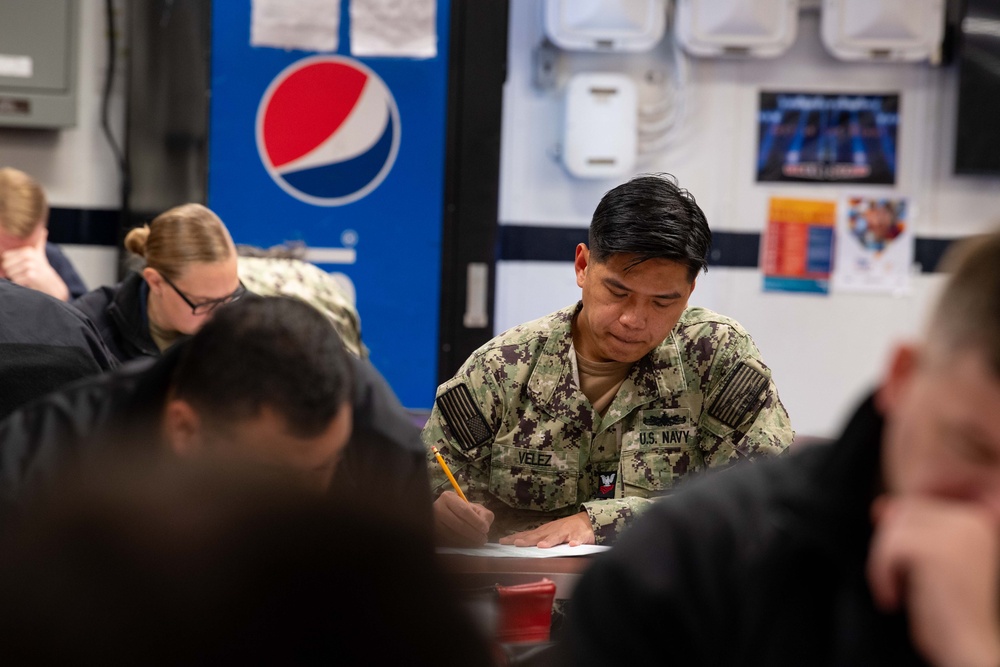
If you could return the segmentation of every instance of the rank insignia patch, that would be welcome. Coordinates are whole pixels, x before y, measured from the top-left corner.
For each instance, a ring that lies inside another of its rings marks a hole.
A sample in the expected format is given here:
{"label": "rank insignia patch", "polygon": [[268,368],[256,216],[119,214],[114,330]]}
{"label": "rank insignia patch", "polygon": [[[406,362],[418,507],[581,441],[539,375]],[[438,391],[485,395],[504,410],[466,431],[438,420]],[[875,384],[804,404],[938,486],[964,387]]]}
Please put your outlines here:
{"label": "rank insignia patch", "polygon": [[609,499],[614,497],[617,471],[613,471],[608,473],[599,473],[600,483],[598,489],[597,499]]}
{"label": "rank insignia patch", "polygon": [[743,421],[748,414],[755,413],[759,407],[760,395],[767,387],[768,379],[764,374],[744,362],[739,364],[729,375],[722,390],[713,401],[708,410],[709,415],[714,417],[728,426],[735,428]]}
{"label": "rank insignia patch", "polygon": [[459,384],[440,395],[436,400],[437,405],[444,417],[446,422],[462,448],[466,450],[485,444],[491,440],[492,434],[487,425],[486,421],[478,407],[472,399],[471,392],[465,384]]}

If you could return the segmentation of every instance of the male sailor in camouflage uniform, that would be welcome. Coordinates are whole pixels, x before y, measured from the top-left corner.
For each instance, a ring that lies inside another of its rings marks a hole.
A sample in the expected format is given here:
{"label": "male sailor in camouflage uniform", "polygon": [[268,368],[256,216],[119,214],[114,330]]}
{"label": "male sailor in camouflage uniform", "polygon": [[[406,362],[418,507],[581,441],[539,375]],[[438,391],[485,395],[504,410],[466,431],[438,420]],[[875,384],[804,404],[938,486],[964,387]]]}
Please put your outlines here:
{"label": "male sailor in camouflage uniform", "polygon": [[499,539],[501,543],[545,547],[561,544],[610,543],[653,498],[667,494],[683,475],[783,452],[794,435],[768,370],[748,333],[733,320],[704,309],[687,307],[698,273],[705,268],[712,233],[694,198],[667,176],[639,176],[607,192],[594,213],[587,243],[576,248],[575,269],[582,302],[505,332],[475,351],[455,377],[438,388],[435,406],[423,433],[425,445],[439,448],[470,502],[462,501],[429,451],[428,460],[434,493],[435,529],[442,544],[471,545]]}

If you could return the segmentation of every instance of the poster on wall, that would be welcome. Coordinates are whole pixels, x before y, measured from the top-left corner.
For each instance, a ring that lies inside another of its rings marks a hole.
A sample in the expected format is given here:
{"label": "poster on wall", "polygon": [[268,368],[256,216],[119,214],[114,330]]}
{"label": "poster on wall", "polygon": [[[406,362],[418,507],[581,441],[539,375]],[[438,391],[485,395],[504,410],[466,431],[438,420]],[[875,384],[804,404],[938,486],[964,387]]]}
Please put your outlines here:
{"label": "poster on wall", "polygon": [[765,291],[798,292],[828,294],[833,257],[834,229],[836,221],[836,202],[771,197],[769,204],[769,211],[761,255]]}
{"label": "poster on wall", "polygon": [[910,207],[906,198],[869,196],[847,196],[842,203],[837,227],[836,256],[833,284],[837,291],[900,294],[909,290],[911,266],[914,260],[914,240]]}
{"label": "poster on wall", "polygon": [[896,182],[896,150],[900,105],[899,94],[860,95],[789,92],[761,92],[759,97],[757,182],[826,182],[880,184],[892,185]]}

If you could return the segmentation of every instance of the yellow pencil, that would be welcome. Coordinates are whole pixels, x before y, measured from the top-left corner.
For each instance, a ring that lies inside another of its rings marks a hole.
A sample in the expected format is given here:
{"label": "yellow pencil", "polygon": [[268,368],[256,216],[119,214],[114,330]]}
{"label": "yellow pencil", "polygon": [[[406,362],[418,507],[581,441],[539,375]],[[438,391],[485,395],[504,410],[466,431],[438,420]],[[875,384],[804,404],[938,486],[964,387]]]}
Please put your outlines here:
{"label": "yellow pencil", "polygon": [[469,502],[449,468],[443,457],[435,446],[432,446],[432,450],[435,455],[438,462],[448,478],[457,494],[467,503]]}

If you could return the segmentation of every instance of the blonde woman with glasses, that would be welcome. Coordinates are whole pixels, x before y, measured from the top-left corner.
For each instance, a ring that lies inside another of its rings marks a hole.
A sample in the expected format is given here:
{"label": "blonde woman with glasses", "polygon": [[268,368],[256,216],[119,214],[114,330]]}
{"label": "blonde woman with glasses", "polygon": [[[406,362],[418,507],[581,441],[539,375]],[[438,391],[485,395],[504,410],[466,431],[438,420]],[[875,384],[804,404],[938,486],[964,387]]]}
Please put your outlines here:
{"label": "blonde woman with glasses", "polygon": [[238,276],[236,250],[228,230],[216,214],[200,204],[190,203],[170,209],[156,217],[150,224],[130,230],[124,241],[126,250],[146,262],[142,270],[130,272],[118,285],[101,287],[72,302],[94,322],[109,348],[122,362],[145,356],[157,357],[178,340],[199,330],[210,318],[217,307],[239,299],[246,291]]}

